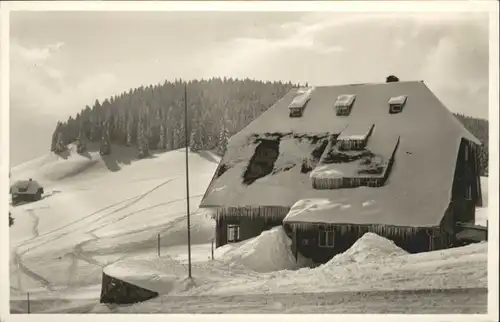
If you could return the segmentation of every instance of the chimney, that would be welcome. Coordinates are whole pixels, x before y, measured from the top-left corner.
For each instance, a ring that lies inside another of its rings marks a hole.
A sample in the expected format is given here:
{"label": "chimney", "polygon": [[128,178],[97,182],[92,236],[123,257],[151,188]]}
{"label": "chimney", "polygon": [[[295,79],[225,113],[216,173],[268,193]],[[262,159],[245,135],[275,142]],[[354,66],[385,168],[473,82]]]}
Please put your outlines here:
{"label": "chimney", "polygon": [[386,83],[395,82],[399,82],[399,78],[393,75],[391,75],[386,78]]}

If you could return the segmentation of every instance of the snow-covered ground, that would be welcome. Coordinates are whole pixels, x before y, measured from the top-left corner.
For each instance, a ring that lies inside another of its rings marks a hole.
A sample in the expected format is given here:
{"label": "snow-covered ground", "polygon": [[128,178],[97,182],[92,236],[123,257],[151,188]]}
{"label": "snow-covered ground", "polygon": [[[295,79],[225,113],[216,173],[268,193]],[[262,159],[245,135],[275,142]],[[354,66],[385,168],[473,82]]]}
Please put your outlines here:
{"label": "snow-covered ground", "polygon": [[[103,269],[107,273],[160,293],[160,297],[147,302],[111,311],[124,312],[182,312],[182,308],[165,305],[172,296],[182,297],[194,307],[200,307],[201,297],[219,298],[208,310],[212,312],[227,312],[228,296],[240,297],[243,302],[248,295],[248,308],[266,307],[271,311],[286,307],[290,311],[313,308],[319,297],[311,296],[307,301],[293,298],[297,293],[326,294],[343,291],[378,291],[376,297],[387,291],[446,288],[481,288],[486,287],[487,242],[444,251],[411,255],[396,247],[392,242],[373,234],[367,234],[345,253],[337,256],[328,263],[315,268],[308,268],[307,261],[301,257],[297,263],[289,249],[290,240],[279,226],[255,238],[216,249],[211,260],[214,223],[205,213],[198,211],[198,204],[217,166],[218,158],[208,152],[190,153],[190,176],[193,280],[187,280],[187,249],[184,150],[160,153],[151,158],[138,161],[127,155],[134,151],[118,147],[117,157],[103,160],[96,152],[82,157],[72,151],[66,160],[49,155],[12,169],[12,181],[29,177],[39,181],[45,188],[46,196],[39,202],[12,207],[11,212],[15,221],[10,230],[11,259],[10,264],[11,304],[14,311],[25,311],[26,292],[30,293],[33,312],[111,312],[108,307],[97,305]],[[487,211],[487,207],[479,210],[478,221],[486,221]],[[338,307],[339,298],[331,295],[327,306]],[[273,301],[263,304],[260,295],[275,296]],[[483,180],[483,197],[487,206],[487,184]],[[160,234],[160,257],[158,257],[157,238]],[[239,307],[245,313],[245,303],[240,303]]]}
{"label": "snow-covered ground", "polygon": [[[157,256],[157,236],[160,235],[161,252],[182,260],[186,253],[186,210],[185,149],[157,154],[151,158],[138,161],[133,159],[136,152],[130,149],[116,147],[113,159],[103,159],[97,152],[84,156],[76,154],[73,147],[66,159],[50,154],[12,169],[11,182],[25,178],[33,178],[44,186],[46,194],[41,201],[10,208],[15,223],[10,228],[10,241],[11,251],[10,270],[11,300],[24,300],[28,291],[31,299],[44,298],[99,298],[102,270],[105,265],[127,257]],[[210,255],[210,247],[204,246],[213,239],[214,223],[202,213],[197,212],[199,203],[218,164],[218,157],[208,152],[190,153],[190,201],[193,238],[193,255],[207,260]]]}

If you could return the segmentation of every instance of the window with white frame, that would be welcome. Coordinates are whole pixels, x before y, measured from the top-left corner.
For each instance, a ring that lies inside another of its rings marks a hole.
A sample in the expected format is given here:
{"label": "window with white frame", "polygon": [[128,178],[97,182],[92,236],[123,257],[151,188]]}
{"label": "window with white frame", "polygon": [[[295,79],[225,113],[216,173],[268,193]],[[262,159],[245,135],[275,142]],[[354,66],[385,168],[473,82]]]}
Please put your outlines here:
{"label": "window with white frame", "polygon": [[240,226],[238,225],[233,225],[233,224],[227,226],[227,241],[230,242],[236,242],[240,241]]}
{"label": "window with white frame", "polygon": [[319,231],[318,242],[318,246],[321,247],[334,247],[334,232],[332,227],[321,227]]}

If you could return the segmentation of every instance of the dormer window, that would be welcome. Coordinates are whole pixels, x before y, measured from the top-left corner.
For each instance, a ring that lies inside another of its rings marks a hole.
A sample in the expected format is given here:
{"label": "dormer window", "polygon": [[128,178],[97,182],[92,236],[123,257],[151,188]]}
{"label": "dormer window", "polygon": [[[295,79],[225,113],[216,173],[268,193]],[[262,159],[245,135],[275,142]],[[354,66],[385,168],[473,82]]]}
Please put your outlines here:
{"label": "dormer window", "polygon": [[355,100],[356,96],[351,94],[346,94],[348,95],[342,95],[338,96],[334,106],[336,110],[336,114],[339,116],[346,116],[350,114],[353,104]]}
{"label": "dormer window", "polygon": [[310,99],[312,90],[309,90],[305,92],[301,92],[301,94],[295,97],[292,101],[289,106],[289,116],[292,117],[301,117],[303,114],[304,109]]}
{"label": "dormer window", "polygon": [[289,111],[289,116],[292,117],[301,117],[302,115],[302,113],[303,109],[299,107],[293,107],[295,108],[290,108]]}
{"label": "dormer window", "polygon": [[389,100],[389,112],[390,114],[394,114],[402,112],[403,109],[407,100],[407,96],[401,95],[403,96],[391,97]]}

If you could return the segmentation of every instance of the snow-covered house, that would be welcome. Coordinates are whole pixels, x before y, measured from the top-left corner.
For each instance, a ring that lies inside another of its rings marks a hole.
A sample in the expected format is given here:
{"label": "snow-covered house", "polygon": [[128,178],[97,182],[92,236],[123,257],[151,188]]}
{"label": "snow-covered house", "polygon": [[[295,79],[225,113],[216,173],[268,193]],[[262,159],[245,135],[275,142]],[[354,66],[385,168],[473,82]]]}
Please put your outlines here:
{"label": "snow-covered house", "polygon": [[[216,221],[216,246],[253,237],[274,226],[282,224],[293,241],[292,250],[321,263],[350,247],[364,232],[373,232],[393,240],[411,253],[453,246],[459,222],[473,222],[475,217],[475,206],[481,203],[481,189],[478,170],[477,148],[480,142],[469,133],[422,81],[316,87],[305,92],[293,90],[229,140],[227,149],[199,206],[211,210]],[[294,110],[300,107],[297,102],[302,102],[308,106],[296,113],[290,113],[290,104]]]}

